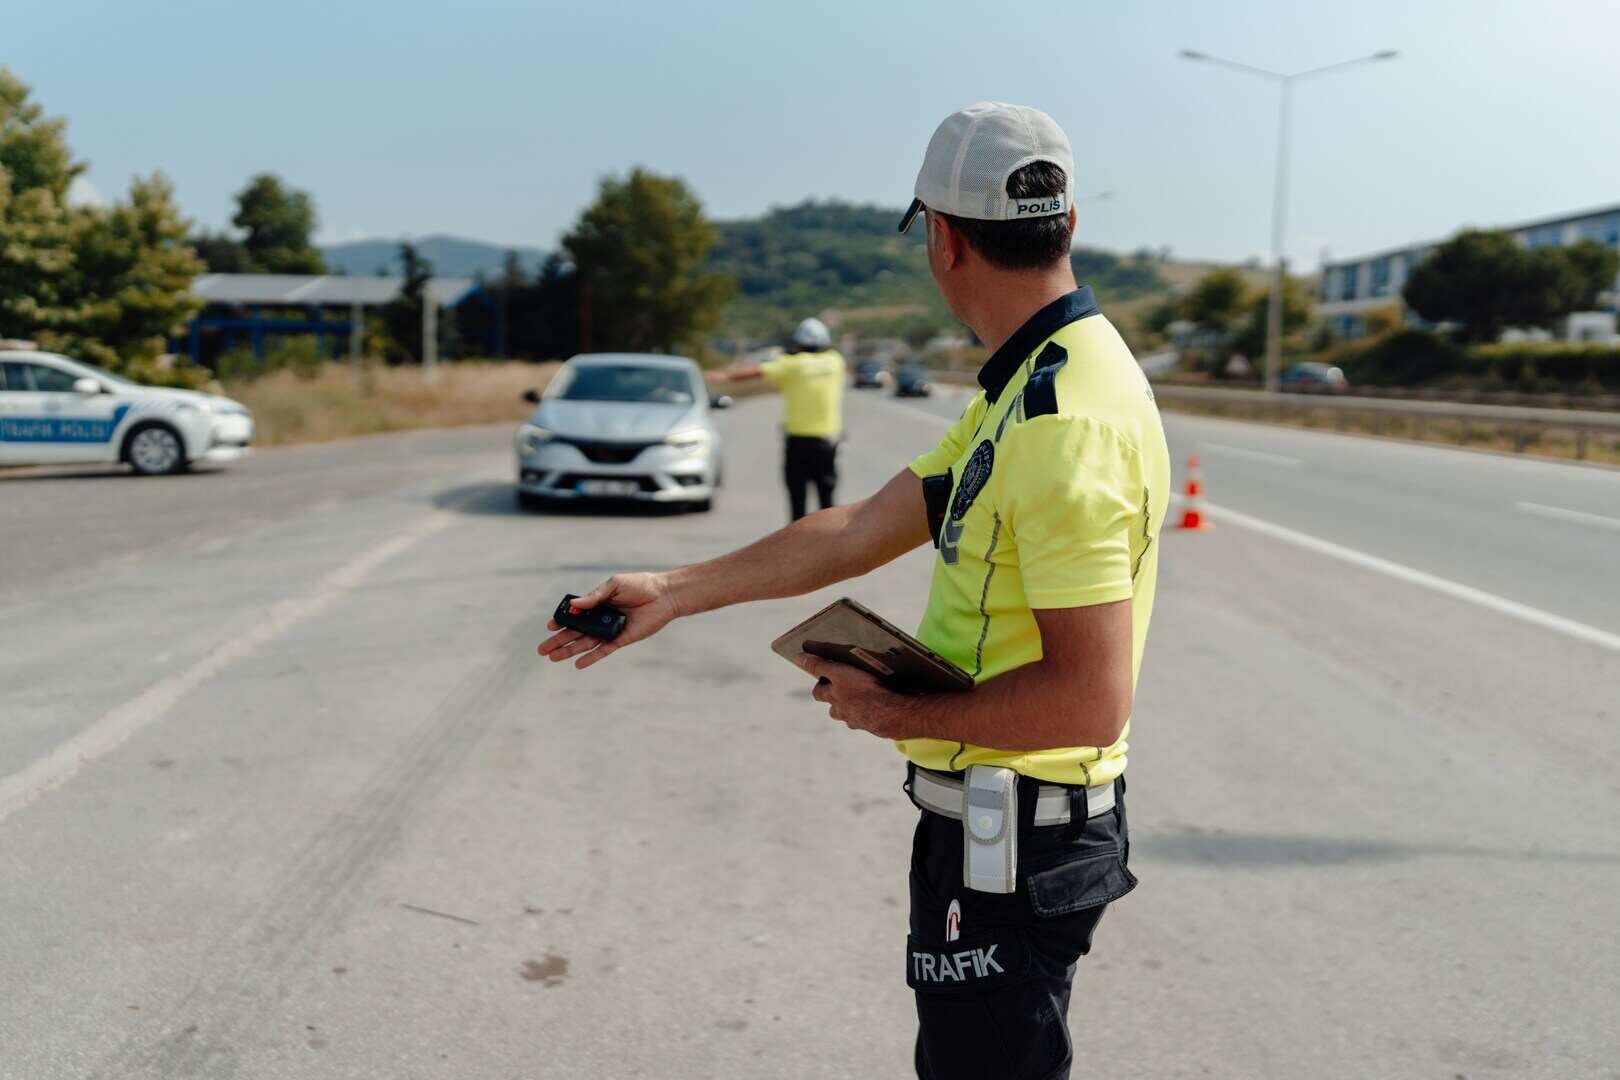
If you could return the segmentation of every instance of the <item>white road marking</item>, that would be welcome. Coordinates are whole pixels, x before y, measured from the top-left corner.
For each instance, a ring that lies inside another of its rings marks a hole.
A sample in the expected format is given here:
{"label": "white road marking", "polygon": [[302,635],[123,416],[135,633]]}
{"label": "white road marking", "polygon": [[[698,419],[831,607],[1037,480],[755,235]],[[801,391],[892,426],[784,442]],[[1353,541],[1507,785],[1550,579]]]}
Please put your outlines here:
{"label": "white road marking", "polygon": [[1204,449],[1220,455],[1232,456],[1275,466],[1294,468],[1303,466],[1306,462],[1299,458],[1216,443],[1203,442],[1199,445]]}
{"label": "white road marking", "polygon": [[426,516],[409,528],[376,545],[321,578],[311,589],[276,603],[223,633],[219,644],[190,667],[160,680],[16,773],[0,778],[0,822],[72,779],[84,767],[119,747],[142,729],[161,719],[189,692],[297,624],[309,618],[353,588],[376,567],[457,520],[454,514],[442,509]]}
{"label": "white road marking", "polygon": [[[1468,586],[1235,511],[1205,503],[1203,509],[1213,517],[1318,553],[1369,569],[1406,582],[1614,651],[1620,652],[1620,636],[1601,629]],[[943,427],[954,422],[894,402],[909,413],[937,421]],[[1184,496],[1172,494],[1172,501],[1180,502]]]}
{"label": "white road marking", "polygon": [[1231,509],[1206,504],[1204,508],[1215,519],[1275,538],[1302,548],[1401,580],[1594,645],[1620,652],[1619,635],[1472,587],[1272,523]]}
{"label": "white road marking", "polygon": [[1620,530],[1620,518],[1616,518],[1525,501],[1518,501],[1513,504],[1519,510],[1527,513],[1599,527]]}

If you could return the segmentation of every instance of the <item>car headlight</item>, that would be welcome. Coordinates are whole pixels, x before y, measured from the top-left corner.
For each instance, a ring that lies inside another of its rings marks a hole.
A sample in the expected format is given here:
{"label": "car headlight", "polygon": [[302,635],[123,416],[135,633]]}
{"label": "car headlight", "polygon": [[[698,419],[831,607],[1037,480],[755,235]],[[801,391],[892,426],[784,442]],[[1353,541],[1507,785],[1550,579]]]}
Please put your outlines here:
{"label": "car headlight", "polygon": [[712,441],[712,435],[708,430],[699,428],[673,433],[664,438],[665,443],[687,453],[694,453],[710,445]]}
{"label": "car headlight", "polygon": [[553,434],[550,430],[532,424],[524,423],[518,430],[515,441],[519,453],[533,453],[552,439]]}

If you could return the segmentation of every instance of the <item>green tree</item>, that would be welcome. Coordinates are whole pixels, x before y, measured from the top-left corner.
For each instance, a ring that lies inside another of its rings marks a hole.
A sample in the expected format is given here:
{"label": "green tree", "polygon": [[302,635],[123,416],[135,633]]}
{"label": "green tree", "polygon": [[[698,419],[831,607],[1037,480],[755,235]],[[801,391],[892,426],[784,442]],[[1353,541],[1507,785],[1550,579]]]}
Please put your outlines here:
{"label": "green tree", "polygon": [[[386,357],[391,363],[421,363],[423,359],[423,310],[427,295],[427,286],[433,275],[432,264],[408,241],[401,241],[397,255],[403,280],[400,295],[382,309],[384,331],[388,342]],[[447,335],[446,319],[442,317],[436,327],[441,347]]]}
{"label": "green tree", "polygon": [[188,224],[174,203],[172,185],[160,174],[133,181],[128,200],[103,209],[87,208],[75,211],[71,224],[74,260],[62,283],[76,313],[70,326],[40,334],[42,344],[108,367],[140,370],[165,351],[165,337],[201,309],[202,303],[190,291],[191,282],[205,269],[202,262],[186,242]]}
{"label": "green tree", "polygon": [[[202,264],[185,242],[187,224],[173,204],[171,186],[159,175],[133,182],[128,200],[105,207],[68,207],[67,187],[85,166],[74,161],[64,139],[64,122],[46,119],[25,85],[0,67],[0,332],[35,338],[44,346],[143,377],[156,374],[150,362],[163,352],[164,338],[199,308],[189,289]],[[183,372],[168,378],[188,381]]]}
{"label": "green tree", "polygon": [[537,274],[530,275],[516,258],[509,257],[501,274],[487,288],[491,303],[469,303],[456,311],[456,329],[465,342],[495,342],[497,356],[533,359],[563,359],[579,351],[578,326],[579,301],[576,276],[566,260],[554,253],[546,258]]}
{"label": "green tree", "polygon": [[1620,272],[1620,252],[1592,240],[1582,240],[1574,245],[1560,249],[1573,277],[1569,283],[1570,289],[1568,299],[1573,302],[1570,310],[1585,310],[1597,307],[1599,293],[1612,289]]}
{"label": "green tree", "polygon": [[1511,234],[1499,231],[1466,230],[1444,243],[1414,267],[1403,290],[1403,299],[1421,318],[1434,323],[1450,322],[1461,325],[1464,339],[1479,341],[1495,340],[1508,324],[1515,307],[1521,303],[1516,291],[1522,287],[1524,251]]}
{"label": "green tree", "polygon": [[205,230],[191,237],[189,243],[203,261],[208,271],[215,273],[248,273],[254,270],[253,260],[243,243],[223,231],[215,232]]}
{"label": "green tree", "polygon": [[[1233,350],[1252,358],[1263,356],[1266,346],[1266,331],[1269,308],[1269,290],[1259,290],[1245,302],[1246,313],[1231,346]],[[1309,291],[1297,277],[1289,276],[1284,278],[1281,329],[1284,338],[1305,328],[1311,317],[1311,301]]]}
{"label": "green tree", "polygon": [[253,177],[238,195],[238,210],[232,220],[233,225],[245,232],[242,242],[254,269],[264,273],[316,274],[325,272],[325,261],[311,240],[317,222],[313,200],[308,193],[285,186],[275,174],[263,173]]}
{"label": "green tree", "polygon": [[1182,317],[1200,327],[1221,334],[1227,334],[1237,329],[1246,315],[1250,300],[1248,288],[1242,274],[1233,269],[1220,269],[1208,273],[1199,279],[1183,299],[1180,305]]}
{"label": "green tree", "polygon": [[1598,292],[1611,286],[1620,267],[1620,255],[1588,240],[1572,246],[1525,249],[1510,232],[1467,230],[1448,240],[1414,268],[1402,293],[1406,303],[1428,322],[1456,324],[1464,341],[1494,342],[1507,327],[1547,326],[1558,317],[1593,305]]}
{"label": "green tree", "polygon": [[1171,325],[1183,318],[1181,306],[1175,297],[1167,297],[1154,304],[1139,317],[1139,328],[1149,333],[1162,336],[1167,334]]}
{"label": "green tree", "polygon": [[0,336],[31,336],[42,330],[69,325],[74,317],[70,301],[61,294],[62,276],[72,264],[70,211],[65,202],[69,183],[86,168],[73,160],[64,138],[65,121],[45,118],[42,108],[30,99],[30,89],[7,69],[0,66]]}
{"label": "green tree", "polygon": [[590,312],[588,328],[582,328],[583,348],[664,351],[700,347],[703,337],[717,325],[736,284],[728,275],[702,272],[703,261],[717,238],[695,195],[678,178],[664,177],[638,167],[625,178],[603,178],[595,204],[586,209],[562,244],[574,263],[583,306]]}

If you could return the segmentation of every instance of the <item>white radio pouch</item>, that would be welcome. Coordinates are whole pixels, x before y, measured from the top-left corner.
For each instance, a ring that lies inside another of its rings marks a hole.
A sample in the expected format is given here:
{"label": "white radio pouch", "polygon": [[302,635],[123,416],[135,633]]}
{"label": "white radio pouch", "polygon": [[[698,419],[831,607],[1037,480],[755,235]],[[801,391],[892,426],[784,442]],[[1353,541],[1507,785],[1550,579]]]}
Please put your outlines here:
{"label": "white radio pouch", "polygon": [[1017,800],[1018,774],[1010,768],[974,764],[966,769],[963,786],[964,886],[975,891],[1008,894],[1016,890],[1018,811]]}

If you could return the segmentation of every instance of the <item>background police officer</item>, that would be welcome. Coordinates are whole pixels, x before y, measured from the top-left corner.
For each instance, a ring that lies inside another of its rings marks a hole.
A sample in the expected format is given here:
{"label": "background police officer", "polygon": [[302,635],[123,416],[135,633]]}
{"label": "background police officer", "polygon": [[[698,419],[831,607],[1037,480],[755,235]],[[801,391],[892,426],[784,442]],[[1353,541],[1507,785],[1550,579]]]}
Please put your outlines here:
{"label": "background police officer", "polygon": [[[1032,108],[980,102],[948,117],[931,138],[902,229],[925,214],[929,267],[951,311],[993,351],[978,376],[982,389],[943,440],[866,500],[816,513],[719,560],[662,573],[617,575],[581,599],[582,608],[609,601],[630,613],[626,631],[610,644],[562,630],[540,645],[541,654],[585,667],[685,616],[748,600],[803,594],[869,571],[938,535],[933,580],[919,638],[975,677],[975,689],[955,694],[898,696],[862,671],[810,657],[800,658],[834,720],[894,740],[909,760],[907,789],[922,810],[914,837],[906,969],[917,1003],[916,1068],[921,1077],[1067,1078],[1075,1052],[1065,1023],[1076,960],[1088,952],[1102,909],[1132,888],[1124,800],[1125,741],[1154,592],[1158,544],[1169,488],[1168,453],[1151,393],[1129,351],[1071,271],[1073,164],[1068,140],[1051,118]],[[964,841],[1002,843],[1017,836],[1015,873],[964,881]],[[1109,1035],[1082,1025],[1080,1054],[1101,1064],[1113,1053]],[[1005,831],[994,820],[1017,797]],[[926,490],[945,492],[931,516]],[[979,788],[984,778],[1006,784],[997,791]]]}
{"label": "background police officer", "polygon": [[789,493],[791,520],[797,521],[807,513],[808,488],[815,487],[820,508],[833,506],[837,475],[836,453],[842,430],[841,404],[845,378],[845,361],[833,347],[829,330],[820,320],[812,317],[802,320],[791,334],[792,351],[760,364],[740,362],[726,368],[725,377],[739,379],[761,376],[781,391],[784,401],[784,477]]}

